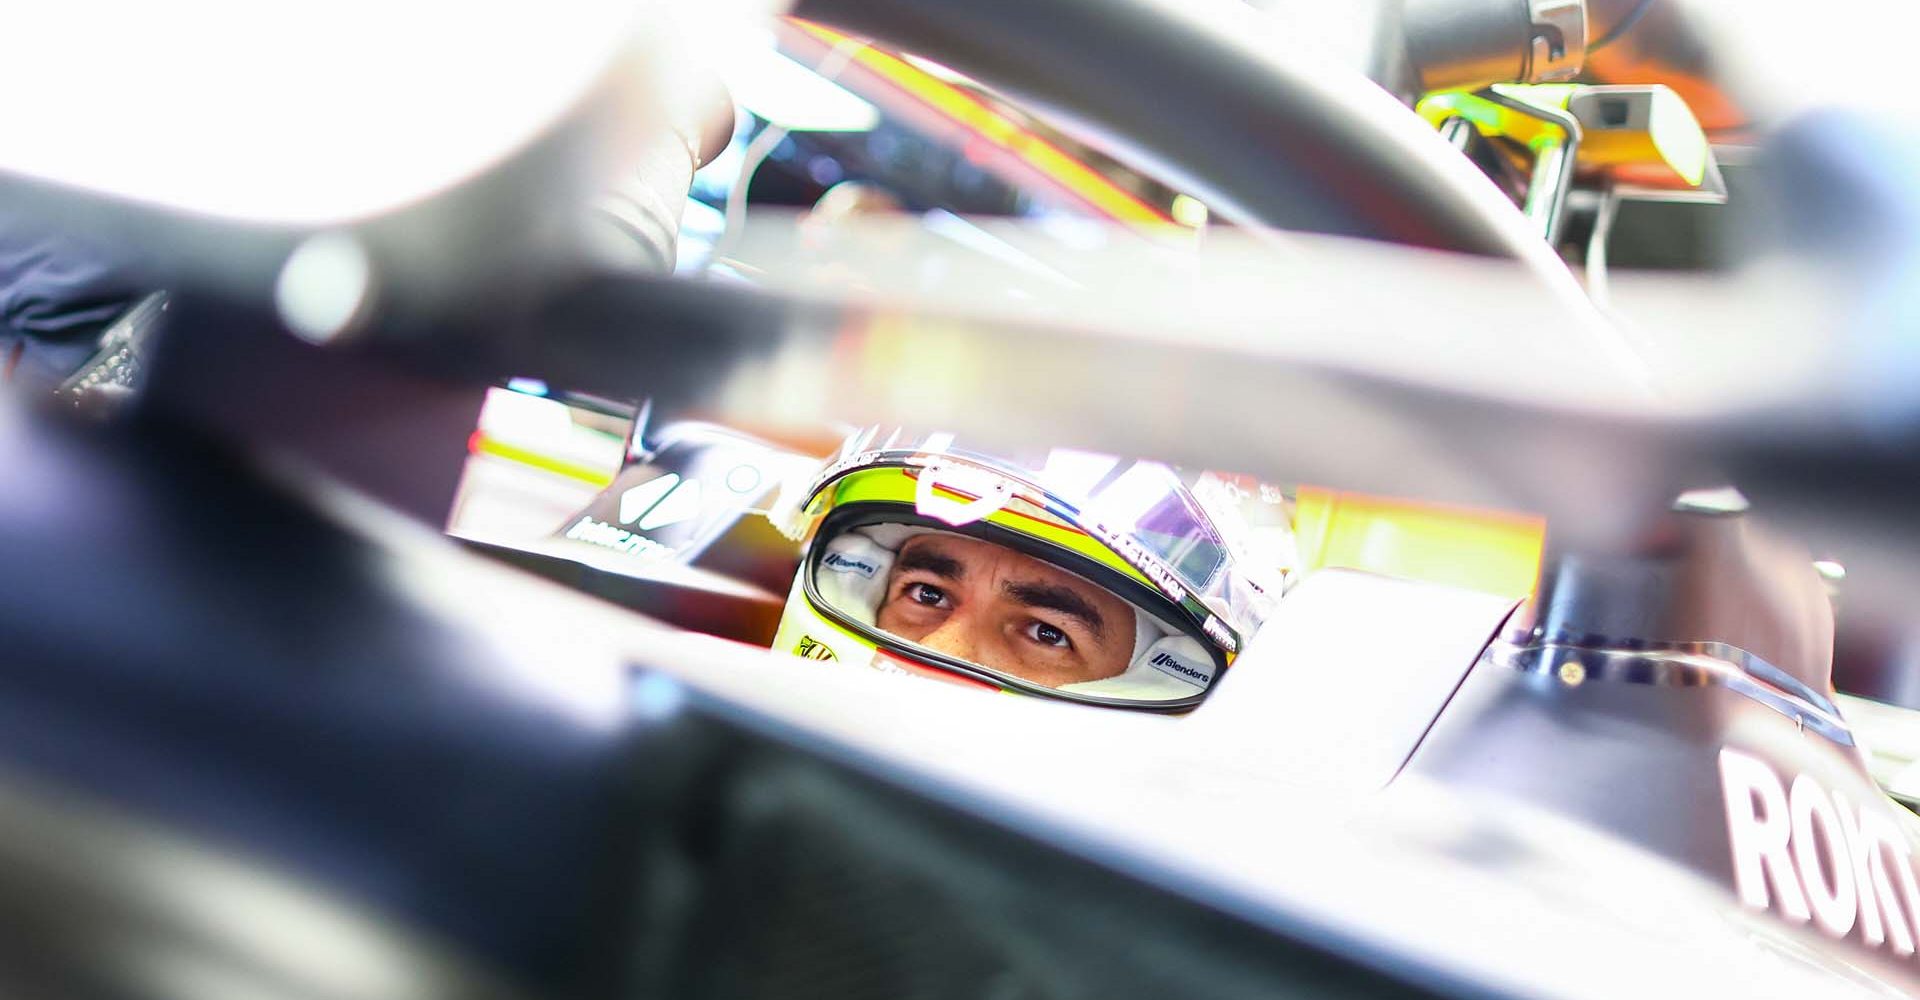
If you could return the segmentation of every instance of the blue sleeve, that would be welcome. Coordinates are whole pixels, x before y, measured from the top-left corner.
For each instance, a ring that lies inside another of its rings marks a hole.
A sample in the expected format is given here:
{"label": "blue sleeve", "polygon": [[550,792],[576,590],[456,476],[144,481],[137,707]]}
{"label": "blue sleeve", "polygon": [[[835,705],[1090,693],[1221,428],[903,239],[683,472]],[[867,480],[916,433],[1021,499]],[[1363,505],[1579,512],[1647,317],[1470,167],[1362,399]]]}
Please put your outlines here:
{"label": "blue sleeve", "polygon": [[96,336],[151,289],[133,260],[78,236],[60,232],[16,212],[0,209],[0,375],[33,380],[59,381],[85,361],[93,351]]}

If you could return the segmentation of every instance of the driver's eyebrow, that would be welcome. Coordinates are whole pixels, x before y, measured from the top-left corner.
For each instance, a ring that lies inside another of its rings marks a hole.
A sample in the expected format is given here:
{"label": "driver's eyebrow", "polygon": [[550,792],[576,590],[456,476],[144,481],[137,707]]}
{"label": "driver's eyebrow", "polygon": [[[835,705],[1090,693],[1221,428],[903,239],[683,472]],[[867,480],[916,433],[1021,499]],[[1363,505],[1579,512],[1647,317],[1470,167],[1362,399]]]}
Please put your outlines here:
{"label": "driver's eyebrow", "polygon": [[959,581],[965,577],[965,568],[961,561],[943,553],[931,546],[924,545],[911,548],[901,554],[896,565],[896,571],[923,570],[945,579]]}
{"label": "driver's eyebrow", "polygon": [[1002,585],[1002,592],[1024,606],[1049,609],[1079,620],[1098,638],[1105,639],[1104,621],[1098,610],[1080,594],[1065,586],[1050,583],[1005,581]]}

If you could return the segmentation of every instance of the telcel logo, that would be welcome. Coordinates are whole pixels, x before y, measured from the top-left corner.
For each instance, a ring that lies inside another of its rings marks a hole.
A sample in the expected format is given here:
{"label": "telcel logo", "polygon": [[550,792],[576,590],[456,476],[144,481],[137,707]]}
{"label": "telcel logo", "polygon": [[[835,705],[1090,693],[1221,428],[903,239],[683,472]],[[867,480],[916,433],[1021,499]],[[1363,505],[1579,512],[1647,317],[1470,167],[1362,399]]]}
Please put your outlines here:
{"label": "telcel logo", "polygon": [[1798,923],[1813,920],[1827,934],[1842,939],[1857,929],[1866,945],[1891,947],[1900,956],[1914,955],[1920,917],[1920,886],[1913,871],[1910,845],[1889,816],[1869,802],[1857,806],[1804,773],[1787,786],[1764,761],[1724,747],[1719,756],[1736,888],[1742,902],[1757,909],[1771,909]]}
{"label": "telcel logo", "polygon": [[1149,660],[1150,665],[1174,672],[1204,684],[1211,681],[1210,675],[1199,670],[1194,669],[1169,653],[1161,651]]}

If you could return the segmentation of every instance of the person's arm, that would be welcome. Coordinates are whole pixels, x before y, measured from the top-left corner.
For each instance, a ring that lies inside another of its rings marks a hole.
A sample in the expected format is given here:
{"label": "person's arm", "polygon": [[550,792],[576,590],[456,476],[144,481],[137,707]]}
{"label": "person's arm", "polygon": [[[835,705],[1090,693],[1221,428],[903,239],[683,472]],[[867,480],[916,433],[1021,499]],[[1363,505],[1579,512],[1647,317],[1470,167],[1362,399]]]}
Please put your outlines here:
{"label": "person's arm", "polygon": [[108,250],[10,212],[0,211],[0,382],[52,388],[66,379],[97,351],[100,334],[150,292],[137,266]]}

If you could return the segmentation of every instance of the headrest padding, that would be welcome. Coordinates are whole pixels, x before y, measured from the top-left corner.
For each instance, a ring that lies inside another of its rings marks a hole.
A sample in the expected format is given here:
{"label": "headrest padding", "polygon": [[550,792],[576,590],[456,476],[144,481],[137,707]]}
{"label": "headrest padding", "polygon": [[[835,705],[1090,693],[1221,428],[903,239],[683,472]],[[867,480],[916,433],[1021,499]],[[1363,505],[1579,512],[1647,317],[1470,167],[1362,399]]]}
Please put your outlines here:
{"label": "headrest padding", "polygon": [[1171,701],[1189,698],[1206,690],[1217,669],[1213,660],[1199,642],[1183,635],[1169,635],[1152,642],[1138,653],[1126,671],[1112,678],[1062,686],[1061,690],[1081,694],[1141,701]]}

